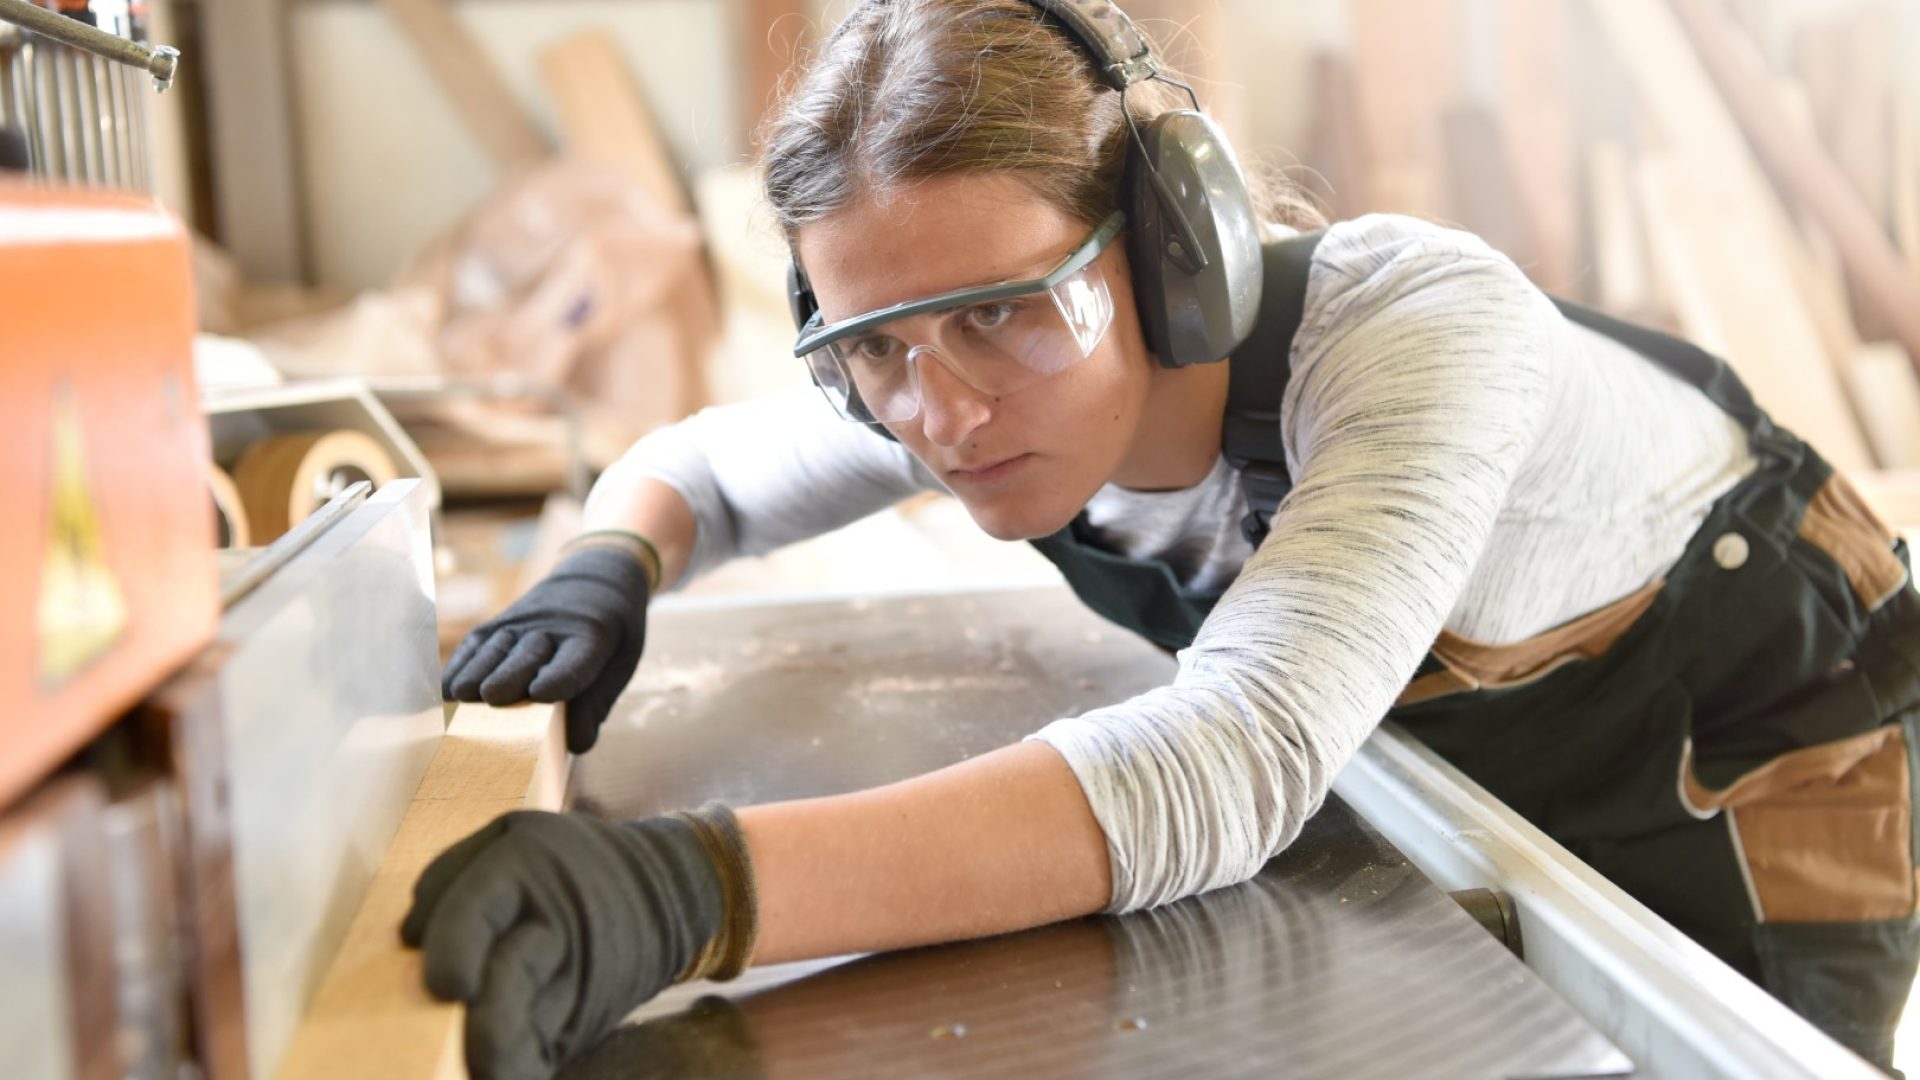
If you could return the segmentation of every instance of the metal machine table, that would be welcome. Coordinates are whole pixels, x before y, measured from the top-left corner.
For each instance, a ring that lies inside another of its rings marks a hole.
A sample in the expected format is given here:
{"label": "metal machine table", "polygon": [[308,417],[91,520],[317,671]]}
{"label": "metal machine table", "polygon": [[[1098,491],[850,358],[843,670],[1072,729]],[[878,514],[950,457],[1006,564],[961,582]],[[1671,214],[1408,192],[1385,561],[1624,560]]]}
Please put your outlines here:
{"label": "metal machine table", "polygon": [[[734,984],[676,987],[563,1075],[575,1079],[656,1076],[981,1076],[1546,1077],[1626,1074],[1630,1061],[1337,798],[1332,797],[1299,839],[1250,882],[1133,916],[1089,918],[1013,935],[928,949],[755,969]],[[1048,722],[1167,683],[1174,662],[1158,650],[1097,620],[1061,588],[807,603],[663,607],[653,616],[647,661],[592,752],[575,763],[570,799],[574,809],[611,816],[634,816],[719,798],[738,804],[819,795],[877,785],[940,767],[1012,742]]]}

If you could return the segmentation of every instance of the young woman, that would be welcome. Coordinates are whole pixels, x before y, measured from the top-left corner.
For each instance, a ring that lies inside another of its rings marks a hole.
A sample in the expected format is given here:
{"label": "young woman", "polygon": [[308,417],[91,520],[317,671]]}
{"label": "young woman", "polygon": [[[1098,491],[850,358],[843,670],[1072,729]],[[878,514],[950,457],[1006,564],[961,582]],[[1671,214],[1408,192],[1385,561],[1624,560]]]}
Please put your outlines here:
{"label": "young woman", "polygon": [[670,982],[771,962],[980,936],[1103,911],[1131,911],[1242,881],[1288,844],[1375,723],[1390,715],[1666,918],[1854,1048],[1884,1064],[1916,962],[1909,731],[1920,710],[1920,609],[1902,549],[1813,450],[1769,422],[1723,364],[1679,342],[1553,303],[1476,237],[1404,217],[1371,216],[1325,228],[1295,205],[1256,220],[1225,147],[1152,72],[1145,50],[1105,0],[870,0],[837,29],[769,132],[766,191],[793,247],[799,347],[821,389],[707,412],[639,442],[595,487],[583,535],[549,578],[462,644],[445,672],[450,699],[567,701],[570,746],[583,752],[640,658],[648,598],[728,559],[816,535],[924,490],[952,491],[989,535],[1036,542],[1092,607],[1179,653],[1172,685],[1044,728],[1029,740],[925,777],[845,796],[615,823],[551,814],[510,814],[449,851],[424,874],[403,934],[424,949],[429,988],[468,1003],[467,1056],[477,1076],[541,1076]]}

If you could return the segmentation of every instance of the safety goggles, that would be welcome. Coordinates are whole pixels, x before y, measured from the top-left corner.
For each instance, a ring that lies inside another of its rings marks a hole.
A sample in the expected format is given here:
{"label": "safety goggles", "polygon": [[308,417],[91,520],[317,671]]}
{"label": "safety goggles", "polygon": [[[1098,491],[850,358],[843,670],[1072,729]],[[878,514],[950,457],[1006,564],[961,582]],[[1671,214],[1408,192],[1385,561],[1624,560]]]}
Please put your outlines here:
{"label": "safety goggles", "polygon": [[1094,263],[1125,226],[1125,213],[1115,212],[1055,268],[1039,278],[963,289],[899,304],[824,326],[817,310],[802,329],[794,354],[808,363],[815,380],[843,418],[859,423],[898,422],[913,418],[921,409],[920,366],[932,357],[978,393],[996,396],[1010,394],[1067,369],[1093,354],[1113,320],[1113,301],[1105,277]]}

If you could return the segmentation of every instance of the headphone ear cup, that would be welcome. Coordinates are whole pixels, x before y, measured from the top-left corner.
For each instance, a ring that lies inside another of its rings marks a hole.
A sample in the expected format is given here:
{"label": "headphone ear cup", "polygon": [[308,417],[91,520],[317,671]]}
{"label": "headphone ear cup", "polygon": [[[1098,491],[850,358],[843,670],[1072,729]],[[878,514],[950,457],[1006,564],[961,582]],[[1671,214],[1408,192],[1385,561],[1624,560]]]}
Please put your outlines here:
{"label": "headphone ear cup", "polygon": [[[1243,175],[1227,143],[1208,117],[1191,110],[1173,110],[1156,117],[1142,129],[1129,154],[1125,189],[1130,228],[1129,252],[1135,294],[1146,341],[1164,367],[1179,367],[1222,360],[1251,334],[1259,309],[1263,272],[1260,223]],[[1185,251],[1168,201],[1186,221],[1206,265],[1197,269],[1192,253]]]}

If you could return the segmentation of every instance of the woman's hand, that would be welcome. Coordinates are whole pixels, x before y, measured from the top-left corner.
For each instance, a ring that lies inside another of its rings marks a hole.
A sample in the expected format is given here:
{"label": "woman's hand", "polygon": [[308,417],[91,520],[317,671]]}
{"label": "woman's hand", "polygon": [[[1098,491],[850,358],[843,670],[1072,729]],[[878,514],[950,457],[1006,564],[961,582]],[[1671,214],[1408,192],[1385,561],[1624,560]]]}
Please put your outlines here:
{"label": "woman's hand", "polygon": [[729,810],[717,807],[617,824],[575,815],[527,811],[506,814],[441,854],[421,875],[401,930],[403,942],[423,949],[425,984],[437,998],[466,1002],[465,1054],[475,1080],[545,1080],[555,1068],[594,1044],[632,1010],[679,979],[738,973],[752,947],[751,883],[737,826]]}
{"label": "woman's hand", "polygon": [[442,690],[446,700],[506,705],[526,700],[564,703],[569,752],[582,754],[595,744],[599,727],[636,670],[644,646],[647,607],[652,587],[641,543],[624,534],[589,534],[574,542],[552,572],[502,613],[468,633],[444,667]]}

